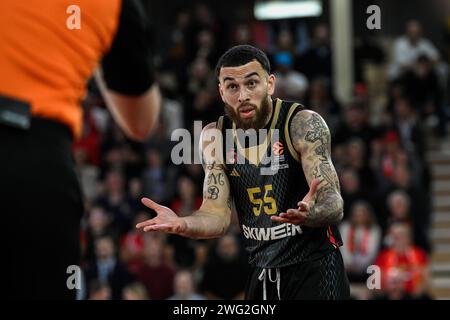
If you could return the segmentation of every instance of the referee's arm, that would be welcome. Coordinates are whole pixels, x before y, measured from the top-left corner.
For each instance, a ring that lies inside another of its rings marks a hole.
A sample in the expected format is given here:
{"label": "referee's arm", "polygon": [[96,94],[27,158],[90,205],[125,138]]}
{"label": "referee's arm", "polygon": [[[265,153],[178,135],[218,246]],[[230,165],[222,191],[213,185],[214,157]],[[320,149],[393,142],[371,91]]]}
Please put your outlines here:
{"label": "referee's arm", "polygon": [[95,77],[107,105],[115,120],[130,138],[141,141],[147,138],[154,126],[159,116],[161,99],[159,89],[155,80],[150,41],[149,26],[144,10],[137,0],[122,1],[122,7],[118,29],[110,50],[104,57],[102,63],[102,68],[96,72]]}

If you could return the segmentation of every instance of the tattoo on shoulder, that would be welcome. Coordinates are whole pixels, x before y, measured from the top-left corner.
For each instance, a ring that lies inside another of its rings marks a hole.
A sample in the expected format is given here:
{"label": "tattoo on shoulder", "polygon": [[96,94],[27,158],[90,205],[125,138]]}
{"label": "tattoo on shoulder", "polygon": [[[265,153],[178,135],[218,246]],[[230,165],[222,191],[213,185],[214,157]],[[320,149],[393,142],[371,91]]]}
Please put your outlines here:
{"label": "tattoo on shoulder", "polygon": [[328,142],[326,141],[328,136],[328,130],[326,126],[322,120],[321,120],[320,116],[314,113],[311,116],[305,123],[308,131],[307,131],[305,136],[305,140],[311,142],[315,142],[319,140],[323,143],[324,143]]}
{"label": "tattoo on shoulder", "polygon": [[[325,122],[317,113],[299,112],[294,118],[291,124],[291,134],[294,142],[298,142],[305,141],[313,143],[319,142],[321,144],[328,146],[330,141],[329,130]],[[318,153],[322,152],[322,148],[316,151]]]}

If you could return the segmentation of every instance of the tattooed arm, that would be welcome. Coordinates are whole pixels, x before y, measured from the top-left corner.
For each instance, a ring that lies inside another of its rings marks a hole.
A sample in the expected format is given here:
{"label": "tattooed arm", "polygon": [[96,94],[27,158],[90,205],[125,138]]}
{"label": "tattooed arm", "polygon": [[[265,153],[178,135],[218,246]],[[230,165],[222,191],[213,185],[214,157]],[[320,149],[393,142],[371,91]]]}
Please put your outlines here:
{"label": "tattooed arm", "polygon": [[187,224],[187,228],[192,236],[196,238],[213,238],[222,236],[227,230],[230,224],[231,212],[231,201],[229,181],[224,170],[222,155],[222,141],[220,135],[220,131],[215,128],[215,122],[206,126],[202,132],[201,139],[201,150],[203,166],[205,173],[205,177],[203,187],[203,201],[201,207],[189,217],[185,217]]}
{"label": "tattooed arm", "polygon": [[229,182],[222,165],[222,142],[220,131],[215,128],[215,123],[211,123],[203,129],[201,136],[201,141],[200,145],[205,173],[205,177],[203,189],[203,201],[201,207],[191,215],[186,217],[178,217],[173,211],[166,207],[160,205],[147,198],[143,198],[143,203],[150,208],[156,211],[157,216],[139,224],[135,227],[144,229],[144,231],[160,231],[177,234],[183,236],[198,239],[216,238],[222,236],[226,231],[230,223],[231,211],[231,203]]}
{"label": "tattooed arm", "polygon": [[294,147],[301,157],[301,162],[306,179],[310,185],[314,179],[318,179],[317,189],[311,199],[306,217],[302,224],[306,226],[315,227],[325,226],[331,224],[335,224],[342,220],[343,214],[343,200],[340,194],[339,180],[331,160],[330,133],[328,128],[325,122],[321,116],[315,112],[308,110],[302,110],[296,114],[292,120],[290,127],[290,132]]}

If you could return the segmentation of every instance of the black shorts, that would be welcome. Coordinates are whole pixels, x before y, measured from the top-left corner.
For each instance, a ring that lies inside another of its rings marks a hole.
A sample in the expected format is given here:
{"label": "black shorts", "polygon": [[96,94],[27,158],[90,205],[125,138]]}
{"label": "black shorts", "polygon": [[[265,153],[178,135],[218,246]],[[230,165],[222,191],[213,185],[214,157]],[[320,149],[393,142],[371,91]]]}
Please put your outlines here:
{"label": "black shorts", "polygon": [[71,274],[67,273],[69,265],[80,265],[80,221],[83,210],[83,206],[80,187],[76,176],[71,149],[72,138],[68,127],[53,121],[41,119],[32,119],[30,129],[25,131],[0,125],[0,148],[2,154],[0,158],[0,189],[2,196],[0,207],[2,225],[1,238],[4,265],[6,269],[3,275],[3,290],[10,299],[75,299],[76,289],[69,290],[67,280]]}
{"label": "black shorts", "polygon": [[335,250],[317,260],[295,264],[287,267],[268,269],[256,268],[252,268],[249,275],[246,287],[246,299],[251,300],[260,300],[264,299],[264,290],[266,293],[266,300],[342,300],[349,299],[350,295],[350,291],[348,279],[344,269],[343,259],[339,250]]}

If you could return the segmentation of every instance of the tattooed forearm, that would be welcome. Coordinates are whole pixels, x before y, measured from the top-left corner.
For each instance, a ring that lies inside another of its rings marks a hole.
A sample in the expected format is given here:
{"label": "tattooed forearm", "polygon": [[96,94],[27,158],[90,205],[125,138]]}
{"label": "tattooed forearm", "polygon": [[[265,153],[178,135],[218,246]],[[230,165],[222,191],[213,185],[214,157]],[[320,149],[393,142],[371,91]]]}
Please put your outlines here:
{"label": "tattooed forearm", "polygon": [[211,162],[204,161],[203,164],[204,169],[210,171],[215,169],[220,170],[222,168],[220,164],[216,163],[216,161],[209,161]]}
{"label": "tattooed forearm", "polygon": [[222,172],[215,174],[211,172],[210,172],[207,177],[207,185],[215,184],[224,185],[225,183],[224,179],[224,175]]}
{"label": "tattooed forearm", "polygon": [[334,186],[340,193],[340,190],[339,181],[336,173],[330,162],[320,162],[318,168],[315,168],[315,173],[313,173],[314,177],[319,177],[317,178],[323,177],[326,182],[327,187],[328,186]]}
{"label": "tattooed forearm", "polygon": [[324,120],[316,113],[309,111],[300,111],[294,118],[290,127],[295,149],[301,154],[301,160],[304,173],[306,178],[310,182],[317,177],[320,181],[316,194],[311,202],[309,215],[304,224],[307,226],[316,227],[337,223],[342,219],[343,213],[343,201],[340,192],[339,180],[331,160],[330,153],[330,132]]}
{"label": "tattooed forearm", "polygon": [[218,187],[216,186],[209,186],[206,191],[205,195],[204,196],[205,199],[217,200],[220,192]]}
{"label": "tattooed forearm", "polygon": [[303,224],[310,227],[317,227],[326,226],[332,224],[336,224],[340,222],[343,216],[343,202],[342,198],[339,193],[336,192],[334,188],[329,187],[327,188],[323,188],[318,190],[316,194],[316,199],[314,204],[310,207],[310,211],[308,216]]}

